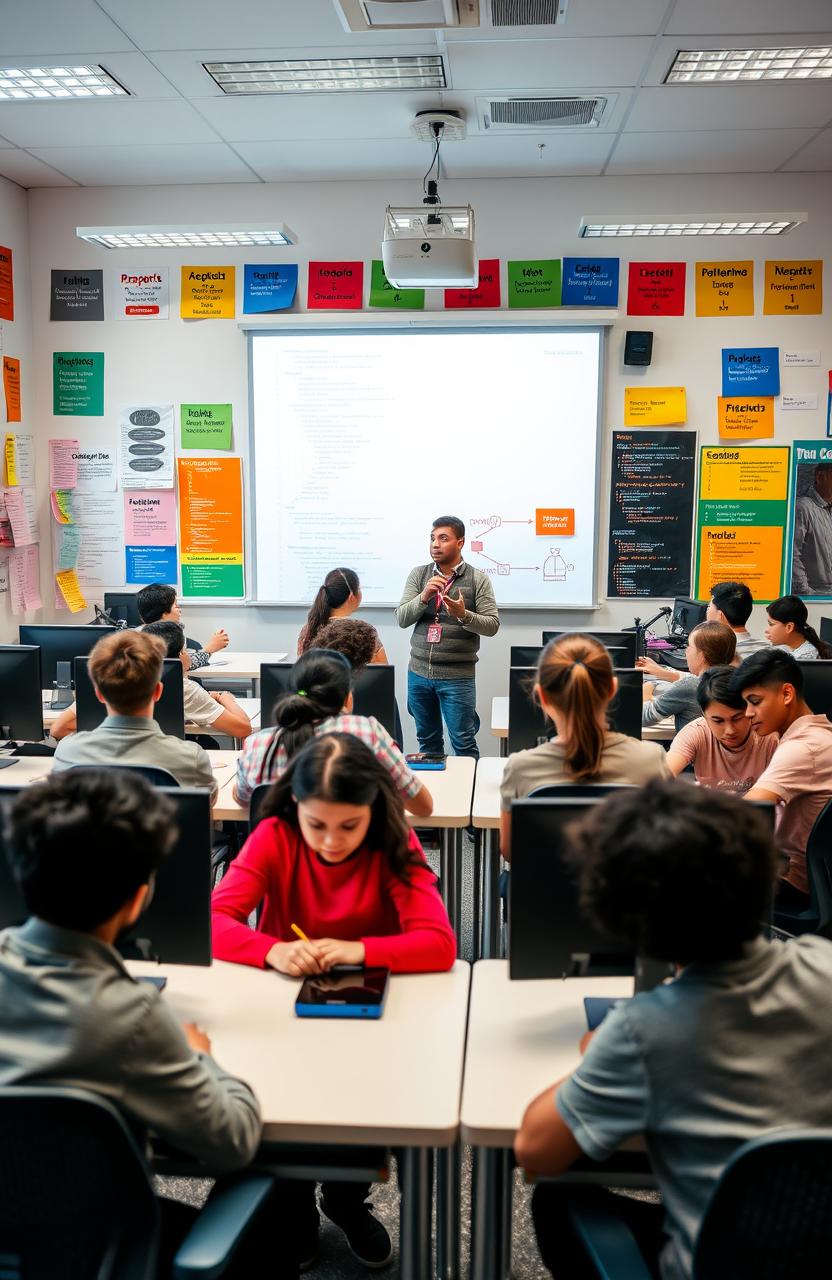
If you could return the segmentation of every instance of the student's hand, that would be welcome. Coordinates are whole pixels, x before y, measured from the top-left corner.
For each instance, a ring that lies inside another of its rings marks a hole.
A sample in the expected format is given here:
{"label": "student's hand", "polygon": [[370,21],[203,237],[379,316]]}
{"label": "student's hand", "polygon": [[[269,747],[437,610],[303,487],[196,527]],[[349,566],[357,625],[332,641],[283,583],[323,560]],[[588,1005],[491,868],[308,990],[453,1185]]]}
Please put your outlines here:
{"label": "student's hand", "polygon": [[665,679],[668,668],[662,666],[652,659],[648,657],[640,657],[636,659],[635,665],[644,672],[661,679]]}
{"label": "student's hand", "polygon": [[298,941],[274,944],[266,956],[266,965],[291,977],[295,977],[321,973],[329,966],[323,963],[318,944],[314,942]]}
{"label": "student's hand", "polygon": [[321,956],[323,968],[328,969],[336,965],[363,965],[365,961],[365,945],[361,942],[354,942],[331,939],[318,939],[315,943]]}
{"label": "student's hand", "polygon": [[425,604],[429,603],[432,597],[444,588],[446,581],[446,577],[440,574],[432,576],[421,593],[421,599]]}
{"label": "student's hand", "polygon": [[588,1030],[582,1037],[579,1043],[579,1050],[582,1056],[584,1055],[592,1039],[595,1034],[595,1030]]}
{"label": "student's hand", "polygon": [[445,596],[443,600],[444,606],[452,617],[458,620],[462,620],[466,611],[466,606],[460,592],[455,599],[448,595]]}
{"label": "student's hand", "polygon": [[211,1052],[211,1042],[208,1036],[194,1023],[183,1023],[182,1028],[189,1046],[196,1052],[210,1054]]}
{"label": "student's hand", "polygon": [[216,631],[210,638],[205,647],[208,652],[212,654],[218,652],[228,646],[229,642],[229,637],[226,631],[221,628]]}

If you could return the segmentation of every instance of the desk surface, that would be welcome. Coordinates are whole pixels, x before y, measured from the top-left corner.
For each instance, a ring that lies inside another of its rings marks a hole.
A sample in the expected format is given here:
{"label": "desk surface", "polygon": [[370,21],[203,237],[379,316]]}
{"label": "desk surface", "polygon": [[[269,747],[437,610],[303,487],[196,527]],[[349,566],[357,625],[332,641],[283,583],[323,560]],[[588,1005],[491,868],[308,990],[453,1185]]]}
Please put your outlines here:
{"label": "desk surface", "polygon": [[287,652],[244,652],[227,649],[214,654],[209,665],[190,672],[191,678],[219,681],[224,678],[233,679],[259,679],[261,664],[283,662],[287,660]]}
{"label": "desk surface", "polygon": [[471,819],[472,825],[478,829],[498,829],[500,824],[500,787],[507,758],[499,757],[481,757],[478,763],[473,796]]}
{"label": "desk surface", "polygon": [[[491,729],[492,735],[498,738],[508,738],[509,697],[506,695],[492,697]],[[652,725],[642,728],[642,741],[671,741],[676,735],[675,725],[672,717],[668,717]]]}
{"label": "desk surface", "polygon": [[510,1147],[527,1104],[545,1088],[571,1072],[580,1061],[579,1042],[587,1027],[582,999],[589,995],[628,996],[633,992],[633,978],[560,979],[549,981],[509,981],[507,961],[485,960],[473,965],[464,1084],[461,1109],[462,1141],[485,1147]]}
{"label": "desk surface", "polygon": [[393,976],[383,1017],[377,1021],[296,1018],[293,1006],[300,983],[273,972],[215,961],[210,968],[130,964],[131,972],[168,976],[165,998],[181,1021],[196,1021],[210,1037],[218,1063],[250,1084],[260,1100],[264,1119],[264,1138],[271,1141],[363,1145],[451,1146],[456,1141],[464,1057],[470,966],[459,960],[449,973]]}

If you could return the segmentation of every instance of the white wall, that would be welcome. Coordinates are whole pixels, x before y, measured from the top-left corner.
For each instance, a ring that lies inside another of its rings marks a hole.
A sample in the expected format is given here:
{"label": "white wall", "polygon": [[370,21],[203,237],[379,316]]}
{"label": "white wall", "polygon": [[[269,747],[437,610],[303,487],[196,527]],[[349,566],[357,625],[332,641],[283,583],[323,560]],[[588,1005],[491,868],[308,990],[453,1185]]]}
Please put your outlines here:
{"label": "white wall", "polygon": [[[22,433],[35,432],[36,415],[33,395],[35,378],[32,356],[31,293],[27,199],[27,192],[8,180],[0,177],[0,244],[12,250],[15,299],[14,306],[14,321],[0,320],[0,347],[2,354],[21,359],[21,424],[11,424],[10,429]],[[12,618],[9,592],[0,595],[0,643],[16,642],[18,621],[34,621],[38,616],[34,613]],[[0,438],[5,431],[5,399],[0,388]],[[36,477],[43,493],[46,489],[49,476],[42,472]]]}
{"label": "white wall", "polygon": [[[810,221],[783,239],[608,242],[603,251],[621,257],[621,312],[609,342],[601,489],[597,611],[590,613],[525,612],[505,614],[500,637],[483,643],[478,685],[482,751],[497,749],[488,731],[491,696],[505,692],[508,645],[538,641],[541,625],[630,625],[634,613],[654,613],[653,602],[605,601],[609,432],[623,425],[623,387],[628,384],[687,386],[689,422],[704,444],[717,441],[716,399],[720,391],[722,345],[770,345],[821,349],[821,368],[785,370],[782,381],[787,393],[819,392],[818,412],[776,413],[776,438],[782,441],[825,434],[826,371],[832,358],[827,317],[762,317],[762,268],[765,257],[822,258],[832,232],[832,179],[828,174],[699,177],[535,179],[444,183],[445,203],[470,200],[476,210],[480,257],[533,258],[586,252],[576,233],[581,214],[681,214],[808,211]],[[309,258],[364,259],[378,258],[384,206],[417,202],[418,183],[368,182],[139,188],[34,190],[29,196],[33,278],[33,319],[37,374],[34,421],[39,424],[43,522],[47,524],[46,442],[50,435],[77,435],[85,446],[114,440],[118,405],[136,400],[233,402],[236,446],[244,455],[247,433],[247,375],[244,337],[235,322],[161,322],[49,323],[49,270],[103,266],[107,272],[169,263],[172,277],[172,317],[178,317],[178,267],[181,262],[238,263],[238,297],[244,262],[288,261],[300,263],[300,293],[305,293],[305,263]],[[286,249],[180,255],[171,251],[132,255],[92,248],[75,238],[75,226],[270,218],[285,222],[299,238],[296,246]],[[692,263],[734,257],[756,259],[757,316],[746,319],[694,319]],[[59,350],[105,350],[105,417],[100,419],[51,418],[51,355]],[[189,632],[203,637],[220,623],[228,627],[234,648],[292,648],[303,616],[299,610],[234,606],[190,608]],[[625,316],[627,259],[688,260],[688,304],[685,318],[629,319]],[[654,356],[650,370],[624,370],[622,362],[625,329],[653,328]],[[402,698],[409,636],[398,631],[388,610],[366,614],[383,632],[387,650],[399,671]],[[410,531],[413,563],[423,560],[433,505],[426,493],[424,527]],[[46,553],[42,567],[46,619],[52,616],[49,566]],[[758,607],[752,624],[759,633],[765,621]],[[440,290],[426,304],[441,309]],[[403,452],[400,469],[406,483],[407,455]]]}

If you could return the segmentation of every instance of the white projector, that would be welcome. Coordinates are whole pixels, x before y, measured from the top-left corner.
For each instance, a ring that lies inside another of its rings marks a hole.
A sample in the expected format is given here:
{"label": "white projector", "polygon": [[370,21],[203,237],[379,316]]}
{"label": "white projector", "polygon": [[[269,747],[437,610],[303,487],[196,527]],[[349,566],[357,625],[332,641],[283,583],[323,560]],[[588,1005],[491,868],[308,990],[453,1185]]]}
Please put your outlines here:
{"label": "white projector", "polygon": [[386,210],[382,257],[385,275],[393,288],[422,287],[475,287],[479,281],[474,239],[474,215],[471,206],[434,206],[411,208],[390,208]]}

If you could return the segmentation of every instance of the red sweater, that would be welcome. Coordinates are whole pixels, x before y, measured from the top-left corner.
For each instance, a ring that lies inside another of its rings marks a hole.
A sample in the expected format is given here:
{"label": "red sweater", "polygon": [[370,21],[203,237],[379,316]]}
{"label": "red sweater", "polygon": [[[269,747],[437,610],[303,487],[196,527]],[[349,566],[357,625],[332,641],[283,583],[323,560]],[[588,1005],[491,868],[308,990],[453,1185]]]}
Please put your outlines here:
{"label": "red sweater", "polygon": [[[410,868],[407,883],[393,873],[383,852],[362,849],[342,864],[326,864],[309,848],[299,831],[280,819],[271,818],[261,821],[212,895],[213,957],[264,968],[266,955],[275,943],[296,940],[290,926],[294,922],[312,939],[327,937],[364,942],[367,966],[385,966],[396,972],[444,971],[454,965],[457,943],[445,909],[415,833],[411,831],[409,845],[421,860]],[[262,901],[263,907],[259,930],[251,930],[246,920]]]}

